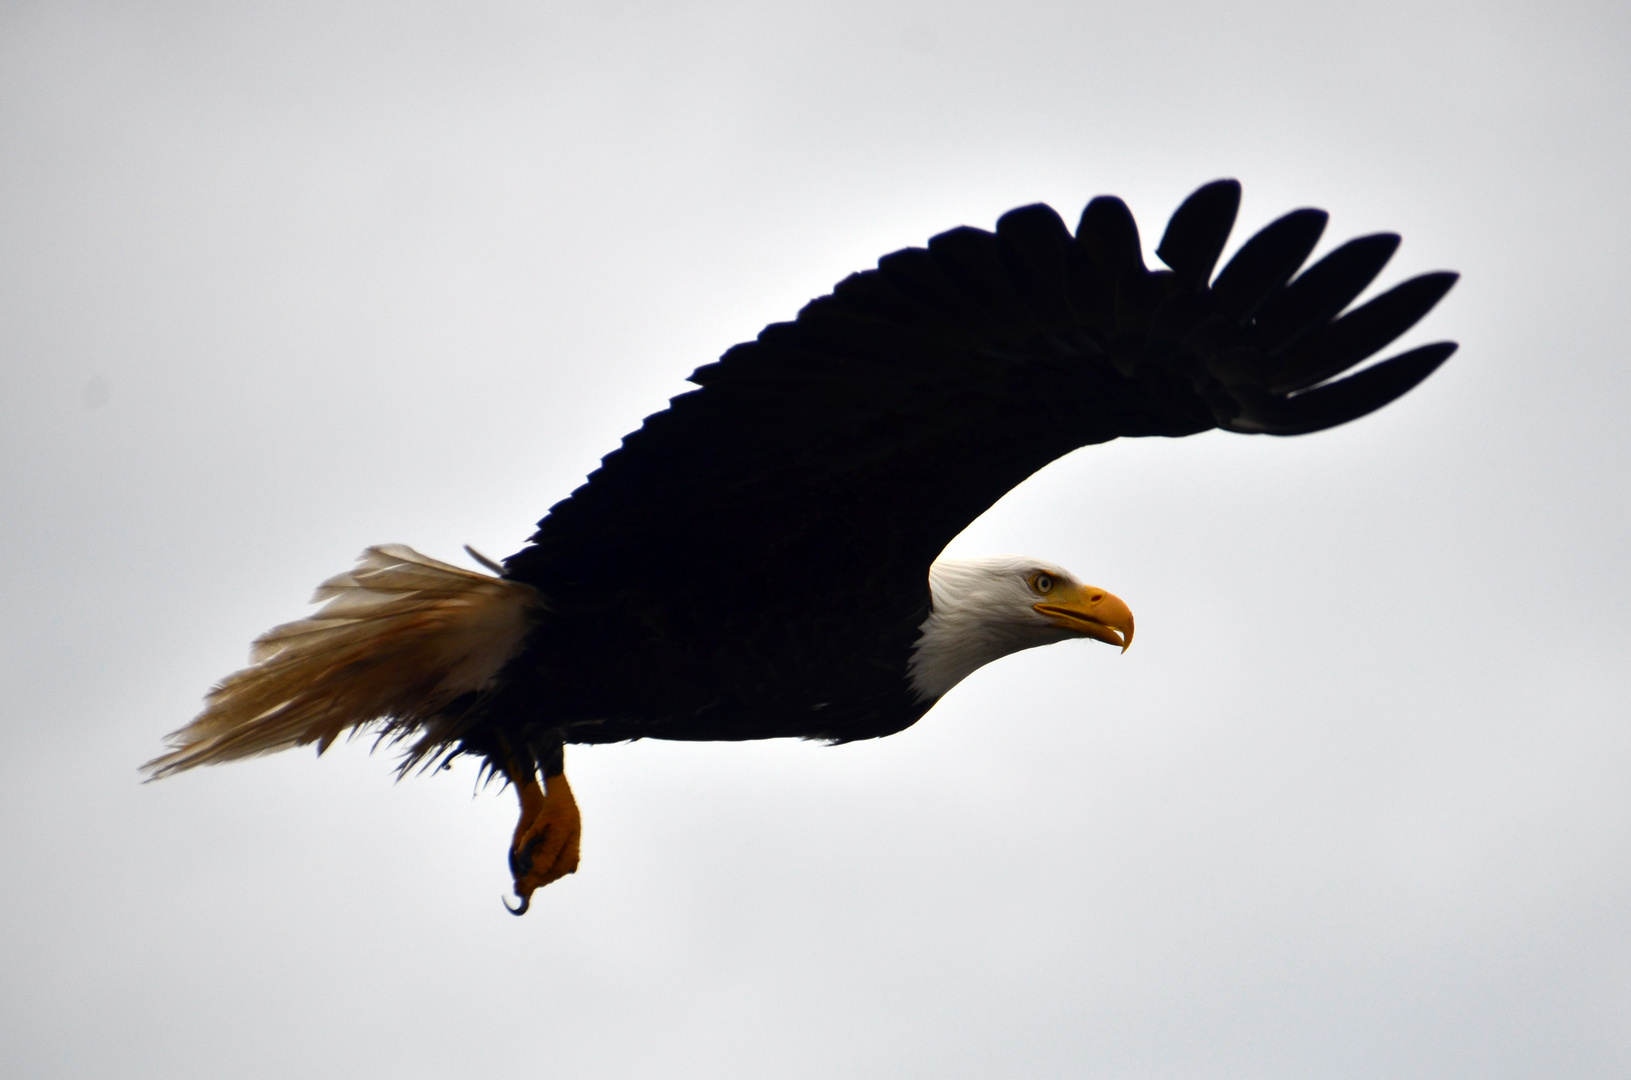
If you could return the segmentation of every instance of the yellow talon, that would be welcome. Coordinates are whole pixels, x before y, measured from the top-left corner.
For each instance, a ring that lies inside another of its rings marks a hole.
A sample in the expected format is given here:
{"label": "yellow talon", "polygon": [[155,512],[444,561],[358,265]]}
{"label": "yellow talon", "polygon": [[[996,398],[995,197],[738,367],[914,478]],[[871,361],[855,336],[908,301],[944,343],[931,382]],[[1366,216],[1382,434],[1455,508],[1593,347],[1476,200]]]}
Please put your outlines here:
{"label": "yellow talon", "polygon": [[578,866],[581,823],[579,810],[564,773],[547,779],[542,787],[534,776],[516,785],[520,801],[520,817],[515,831],[509,858],[515,893],[520,902],[518,906],[509,908],[512,914],[523,915],[530,906],[530,897],[535,890],[576,871]]}

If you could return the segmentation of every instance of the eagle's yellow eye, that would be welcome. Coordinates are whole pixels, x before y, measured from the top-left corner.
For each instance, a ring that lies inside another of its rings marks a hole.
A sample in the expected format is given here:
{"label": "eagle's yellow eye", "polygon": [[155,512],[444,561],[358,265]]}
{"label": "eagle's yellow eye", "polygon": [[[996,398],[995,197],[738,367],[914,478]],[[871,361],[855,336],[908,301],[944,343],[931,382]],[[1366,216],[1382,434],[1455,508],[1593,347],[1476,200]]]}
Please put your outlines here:
{"label": "eagle's yellow eye", "polygon": [[1040,594],[1045,594],[1051,591],[1055,583],[1054,578],[1050,575],[1046,573],[1038,573],[1032,579],[1031,584],[1034,590]]}

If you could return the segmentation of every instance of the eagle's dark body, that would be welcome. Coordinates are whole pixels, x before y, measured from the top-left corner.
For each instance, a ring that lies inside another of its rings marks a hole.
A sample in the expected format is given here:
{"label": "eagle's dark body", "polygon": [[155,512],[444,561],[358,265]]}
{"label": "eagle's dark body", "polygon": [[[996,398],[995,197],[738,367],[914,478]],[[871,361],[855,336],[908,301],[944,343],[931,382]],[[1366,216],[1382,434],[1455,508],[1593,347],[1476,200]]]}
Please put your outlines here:
{"label": "eagle's dark body", "polygon": [[1240,188],[1229,180],[1202,187],[1176,214],[1158,250],[1168,269],[1146,270],[1134,219],[1118,199],[1094,199],[1074,236],[1050,207],[1029,205],[1001,217],[994,233],[963,227],[892,255],[691,377],[699,386],[629,436],[582,488],[550,510],[527,547],[505,561],[506,573],[547,596],[550,608],[479,713],[488,718],[466,737],[477,744],[486,724],[509,727],[514,745],[639,739],[736,740],[788,736],[843,740],[889,735],[911,724],[928,709],[902,678],[930,604],[926,569],[955,534],[1030,474],[1073,449],[1123,436],[1184,436],[1213,428],[1290,435],[1336,425],[1384,405],[1430,373],[1455,347],[1431,344],[1320,390],[1298,393],[1363,361],[1409,327],[1452,285],[1454,274],[1425,274],[1337,320],[1395,251],[1396,236],[1370,236],[1342,246],[1288,285],[1322,233],[1324,212],[1297,210],[1256,235],[1213,282],[1209,281],[1234,219]]}

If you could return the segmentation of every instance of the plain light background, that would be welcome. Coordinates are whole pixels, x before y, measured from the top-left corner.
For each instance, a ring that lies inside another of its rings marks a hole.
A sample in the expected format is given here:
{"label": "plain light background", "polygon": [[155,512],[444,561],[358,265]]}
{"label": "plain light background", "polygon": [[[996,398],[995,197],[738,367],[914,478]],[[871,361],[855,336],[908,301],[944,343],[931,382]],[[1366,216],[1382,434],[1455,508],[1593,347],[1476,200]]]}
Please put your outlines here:
{"label": "plain light background", "polygon": [[[1601,1078],[1631,1071],[1631,691],[1626,332],[1631,16],[1612,3],[312,3],[18,3],[0,12],[0,725],[0,1073],[17,1077],[1148,1078]],[[1072,220],[1096,193],[1126,197],[1152,243],[1185,193],[1220,175],[1245,183],[1239,239],[1295,205],[1332,210],[1326,246],[1380,228],[1406,237],[1382,284],[1443,267],[1465,278],[1406,344],[1456,338],[1462,352],[1408,398],[1348,428],[1290,441],[1222,435],[1091,447],[1044,470],[972,526],[957,550],[1046,556],[1130,601],[1140,632],[1128,655],[1086,642],[1036,650],[980,671],[909,732],[873,744],[631,745],[571,750],[568,767],[586,817],[583,867],[515,921],[500,908],[514,797],[474,788],[472,767],[398,783],[363,741],[139,784],[136,771],[266,627],[302,615],[309,590],[371,542],[399,541],[451,560],[464,542],[501,557],[695,367],[889,251],[1041,199]]]}

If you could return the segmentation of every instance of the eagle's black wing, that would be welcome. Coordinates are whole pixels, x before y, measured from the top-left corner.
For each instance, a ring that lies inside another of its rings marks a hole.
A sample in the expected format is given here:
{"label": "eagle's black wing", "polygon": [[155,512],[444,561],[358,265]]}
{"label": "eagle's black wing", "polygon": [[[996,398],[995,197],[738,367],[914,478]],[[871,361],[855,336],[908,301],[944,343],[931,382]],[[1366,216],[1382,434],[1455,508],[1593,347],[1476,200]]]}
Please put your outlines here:
{"label": "eagle's black wing", "polygon": [[[526,548],[506,561],[507,573],[540,589],[555,616],[509,672],[531,715],[559,717],[571,741],[651,735],[712,739],[794,734],[845,738],[886,733],[914,720],[922,706],[886,720],[885,686],[897,688],[927,606],[926,569],[953,536],[1033,471],[1076,448],[1126,435],[1184,436],[1209,429],[1288,435],[1330,428],[1379,408],[1419,383],[1456,349],[1452,342],[1420,347],[1332,383],[1413,326],[1454,284],[1454,273],[1423,274],[1342,315],[1398,247],[1390,233],[1353,239],[1298,275],[1327,222],[1322,210],[1298,209],[1260,231],[1213,277],[1238,207],[1240,185],[1227,179],[1201,187],[1176,211],[1156,252],[1168,269],[1147,270],[1133,217],[1118,198],[1093,199],[1073,236],[1052,208],[1034,204],[1003,215],[994,233],[962,227],[890,256],[691,376],[699,386],[644,422],[573,495],[553,507]],[[623,698],[606,698],[606,680],[621,677]]]}

